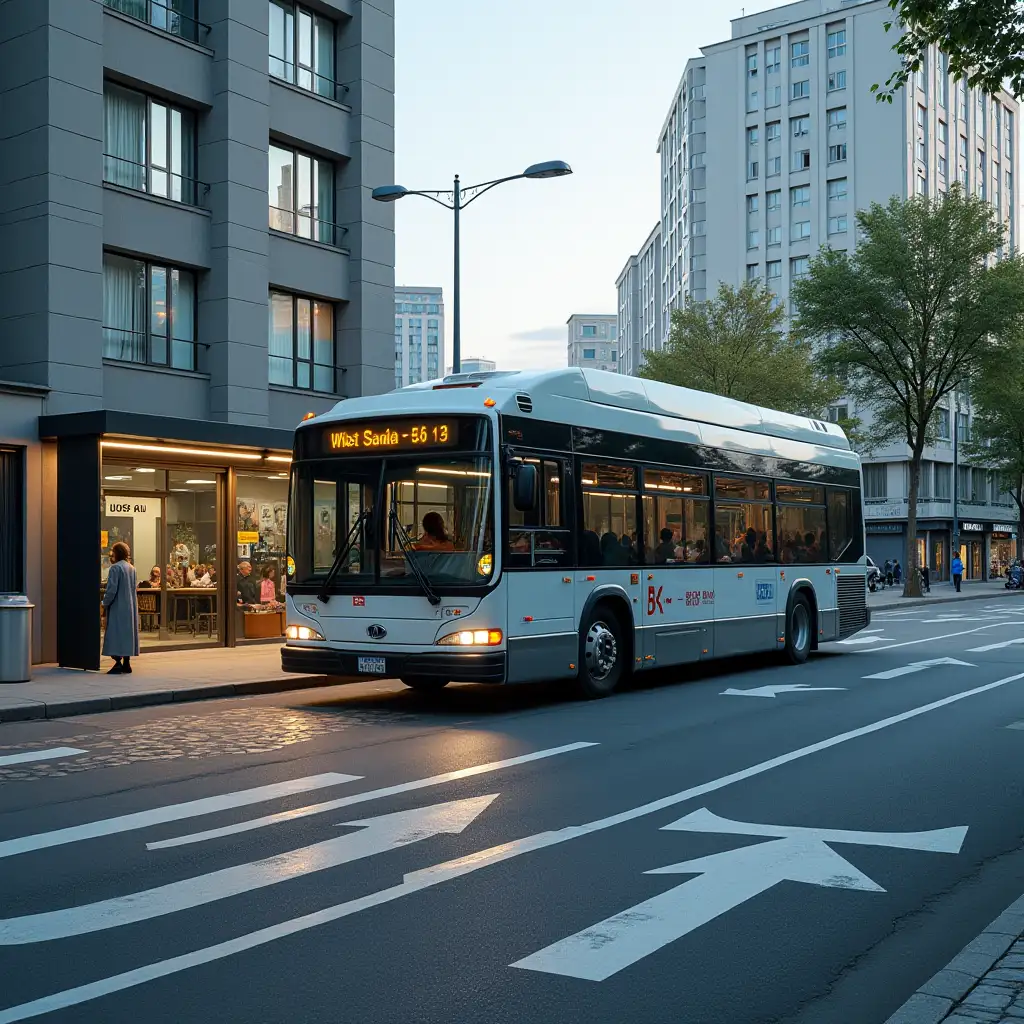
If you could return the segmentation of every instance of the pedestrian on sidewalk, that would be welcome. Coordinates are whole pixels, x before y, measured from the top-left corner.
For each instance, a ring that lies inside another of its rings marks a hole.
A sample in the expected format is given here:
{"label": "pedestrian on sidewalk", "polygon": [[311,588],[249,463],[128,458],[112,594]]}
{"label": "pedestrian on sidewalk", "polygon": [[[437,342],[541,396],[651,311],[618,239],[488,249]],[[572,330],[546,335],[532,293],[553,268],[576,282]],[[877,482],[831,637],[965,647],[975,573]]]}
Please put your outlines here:
{"label": "pedestrian on sidewalk", "polygon": [[924,593],[930,593],[930,571],[928,565],[924,564],[920,568],[922,587]]}
{"label": "pedestrian on sidewalk", "polygon": [[106,611],[106,625],[102,650],[103,654],[114,658],[114,665],[108,670],[108,674],[132,673],[130,658],[139,654],[139,621],[136,572],[129,560],[130,550],[125,542],[116,542],[110,550],[110,568],[102,600]]}
{"label": "pedestrian on sidewalk", "polygon": [[902,567],[898,559],[895,559],[893,563],[893,574],[895,585],[901,585],[903,581]]}
{"label": "pedestrian on sidewalk", "polygon": [[956,554],[953,559],[951,567],[954,586],[957,593],[961,593],[961,585],[963,574],[964,566],[959,554]]}

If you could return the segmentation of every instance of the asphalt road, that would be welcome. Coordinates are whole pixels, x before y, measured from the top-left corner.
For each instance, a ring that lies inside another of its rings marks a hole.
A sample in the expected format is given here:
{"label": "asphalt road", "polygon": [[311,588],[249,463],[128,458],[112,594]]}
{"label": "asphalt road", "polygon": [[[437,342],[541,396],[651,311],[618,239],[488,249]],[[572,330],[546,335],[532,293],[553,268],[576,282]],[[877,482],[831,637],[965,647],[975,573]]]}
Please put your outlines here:
{"label": "asphalt road", "polygon": [[1021,757],[1024,753],[1024,601],[1007,599],[876,614],[870,632],[826,648],[799,669],[758,658],[654,677],[607,701],[578,704],[553,687],[455,687],[429,699],[389,682],[0,727],[0,1023],[30,1019],[70,1022],[585,1022],[879,1024],[1024,890]]}

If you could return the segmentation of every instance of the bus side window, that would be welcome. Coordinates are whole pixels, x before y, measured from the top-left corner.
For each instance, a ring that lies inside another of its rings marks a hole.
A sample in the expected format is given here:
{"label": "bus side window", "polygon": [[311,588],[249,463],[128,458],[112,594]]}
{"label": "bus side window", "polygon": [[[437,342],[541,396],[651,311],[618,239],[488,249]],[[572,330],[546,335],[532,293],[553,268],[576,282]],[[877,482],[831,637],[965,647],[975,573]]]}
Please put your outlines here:
{"label": "bus side window", "polygon": [[569,557],[569,534],[562,529],[566,517],[563,505],[563,494],[567,493],[563,488],[564,462],[554,459],[528,458],[528,461],[537,465],[541,488],[540,498],[535,509],[526,513],[516,510],[512,502],[512,482],[508,486],[508,508],[509,526],[507,562],[513,567],[565,565]]}

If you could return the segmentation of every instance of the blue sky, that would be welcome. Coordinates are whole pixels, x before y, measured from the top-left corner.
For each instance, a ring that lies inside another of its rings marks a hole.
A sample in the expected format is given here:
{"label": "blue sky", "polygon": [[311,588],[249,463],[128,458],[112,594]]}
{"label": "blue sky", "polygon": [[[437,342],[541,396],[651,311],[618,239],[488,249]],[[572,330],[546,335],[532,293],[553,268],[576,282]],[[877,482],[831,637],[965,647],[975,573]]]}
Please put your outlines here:
{"label": "blue sky", "polygon": [[[658,134],[685,63],[702,46],[730,36],[730,18],[779,5],[776,0],[461,0],[396,0],[396,181],[412,189],[449,188],[456,172],[467,185],[519,172],[534,161],[565,159],[575,172],[564,179],[512,182],[486,194],[463,215],[463,356],[489,356],[503,368],[565,366],[565,321],[572,312],[615,312],[615,279],[628,256],[638,250],[658,218]],[[410,197],[396,204],[397,257],[396,284],[444,286],[448,317],[446,360],[451,358],[452,216],[427,200]]]}

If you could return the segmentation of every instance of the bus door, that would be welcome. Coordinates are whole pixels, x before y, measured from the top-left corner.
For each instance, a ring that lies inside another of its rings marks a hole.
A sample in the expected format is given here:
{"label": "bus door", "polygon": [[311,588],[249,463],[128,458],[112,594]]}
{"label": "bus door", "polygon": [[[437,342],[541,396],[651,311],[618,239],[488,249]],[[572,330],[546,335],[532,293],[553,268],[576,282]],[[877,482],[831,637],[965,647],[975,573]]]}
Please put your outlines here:
{"label": "bus door", "polygon": [[647,667],[667,666],[695,661],[714,656],[715,572],[708,561],[707,548],[710,503],[707,496],[707,481],[704,475],[645,469],[643,503],[645,545],[641,600],[642,664]]}

